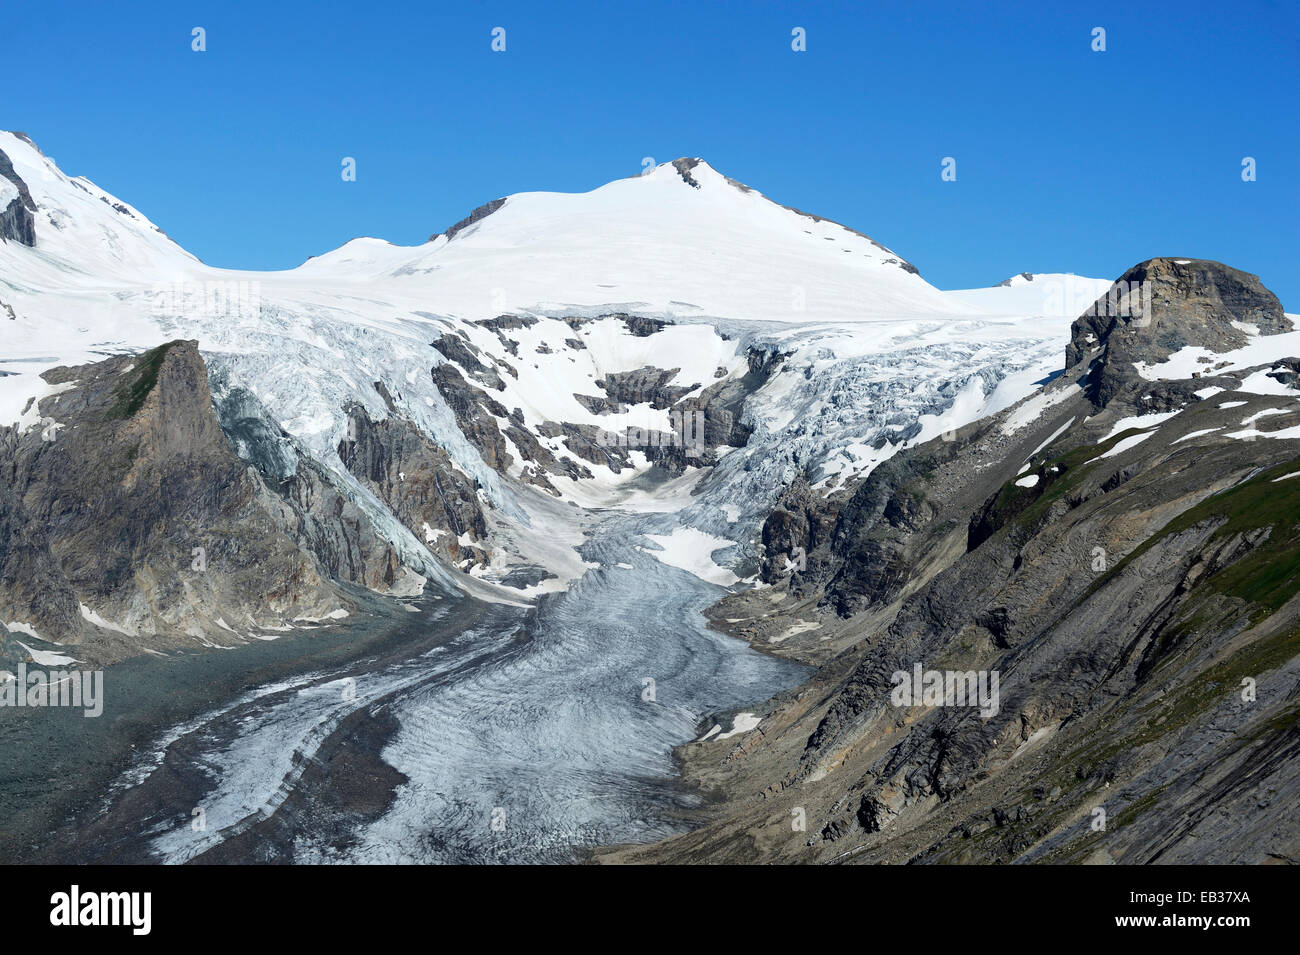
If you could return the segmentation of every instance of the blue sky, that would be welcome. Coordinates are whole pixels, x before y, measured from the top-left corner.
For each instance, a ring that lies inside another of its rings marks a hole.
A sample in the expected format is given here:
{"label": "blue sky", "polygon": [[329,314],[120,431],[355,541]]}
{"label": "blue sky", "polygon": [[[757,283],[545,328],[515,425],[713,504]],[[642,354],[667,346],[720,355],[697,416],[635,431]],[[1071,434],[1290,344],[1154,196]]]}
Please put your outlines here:
{"label": "blue sky", "polygon": [[[24,130],[70,174],[84,175],[143,210],[177,241],[211,265],[286,269],[361,234],[418,244],[493,197],[525,190],[583,191],[640,171],[643,157],[695,156],[780,201],[862,230],[916,263],[924,277],[942,288],[990,285],[1017,271],[1071,271],[1110,278],[1153,254],[1214,258],[1258,274],[1292,312],[1300,309],[1300,109],[1300,12],[1290,3],[988,3],[541,3],[419,3],[44,2],[6,10],[5,89],[0,128]],[[207,29],[207,52],[190,50],[194,26]],[[357,182],[341,181],[344,156],[357,159]],[[806,29],[807,52],[791,51],[791,29]],[[957,159],[957,181],[941,182],[940,162]],[[506,52],[491,51],[491,30],[506,28]],[[1257,182],[1241,181],[1245,156],[1257,161]],[[1105,53],[1090,49],[1096,26],[1107,29]]]}

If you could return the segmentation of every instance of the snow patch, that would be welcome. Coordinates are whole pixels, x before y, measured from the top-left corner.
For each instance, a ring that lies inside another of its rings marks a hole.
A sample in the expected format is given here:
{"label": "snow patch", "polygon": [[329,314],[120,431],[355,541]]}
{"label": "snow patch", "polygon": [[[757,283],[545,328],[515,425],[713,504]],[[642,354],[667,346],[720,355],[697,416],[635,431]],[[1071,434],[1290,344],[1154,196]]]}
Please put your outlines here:
{"label": "snow patch", "polygon": [[1137,428],[1146,429],[1154,427],[1174,417],[1182,411],[1181,409],[1168,412],[1126,417],[1118,420],[1108,433],[1102,440],[1103,442],[1126,430]]}
{"label": "snow patch", "polygon": [[757,717],[752,713],[744,712],[736,715],[733,720],[732,729],[717,736],[719,740],[730,738],[753,730],[761,724],[761,718]]}
{"label": "snow patch", "polygon": [[694,528],[677,527],[668,535],[644,535],[662,549],[657,551],[648,551],[661,562],[684,570],[705,581],[725,586],[734,584],[740,580],[731,570],[718,566],[712,559],[712,554],[718,550],[735,546],[736,542],[712,535]]}
{"label": "snow patch", "polygon": [[1176,444],[1191,440],[1195,438],[1214,433],[1223,429],[1220,428],[1210,428],[1191,432],[1175,440],[1170,444]]}
{"label": "snow patch", "polygon": [[1116,443],[1111,449],[1103,453],[1100,457],[1105,458],[1113,457],[1119,455],[1143,442],[1152,436],[1156,432],[1152,431],[1148,431],[1125,438]]}
{"label": "snow patch", "polygon": [[[62,666],[80,662],[69,656],[55,652],[37,650],[20,641],[15,641],[30,655],[35,663],[41,666]],[[13,632],[16,625],[10,624],[9,629]],[[30,628],[20,632],[31,633]]]}
{"label": "snow patch", "polygon": [[84,604],[80,604],[80,610],[82,617],[93,625],[99,628],[117,632],[125,635],[134,637],[138,635],[134,629],[129,629],[105,619]]}

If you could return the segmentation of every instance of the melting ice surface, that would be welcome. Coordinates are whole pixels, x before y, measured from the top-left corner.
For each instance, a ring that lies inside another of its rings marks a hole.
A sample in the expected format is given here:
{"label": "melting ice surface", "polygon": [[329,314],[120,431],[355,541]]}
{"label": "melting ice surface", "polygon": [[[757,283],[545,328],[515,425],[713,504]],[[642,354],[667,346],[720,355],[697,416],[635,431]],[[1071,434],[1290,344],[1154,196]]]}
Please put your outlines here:
{"label": "melting ice surface", "polygon": [[724,591],[637,548],[642,531],[663,527],[663,517],[611,513],[583,549],[584,559],[600,563],[566,592],[545,598],[533,617],[515,608],[494,608],[488,623],[420,656],[356,679],[356,699],[347,703],[329,674],[319,674],[214,713],[187,730],[185,758],[202,767],[214,785],[205,803],[207,832],[169,826],[153,835],[150,850],[166,862],[183,862],[277,810],[298,781],[295,754],[309,756],[353,708],[382,706],[398,725],[382,752],[383,759],[407,777],[384,814],[359,824],[349,839],[321,835],[306,823],[295,831],[294,858],[306,862],[404,862],[565,861],[574,858],[574,847],[662,838],[681,830],[668,811],[688,798],[673,786],[672,747],[694,738],[705,714],[759,702],[800,681],[804,668],[754,652],[746,644],[707,630],[701,611]]}

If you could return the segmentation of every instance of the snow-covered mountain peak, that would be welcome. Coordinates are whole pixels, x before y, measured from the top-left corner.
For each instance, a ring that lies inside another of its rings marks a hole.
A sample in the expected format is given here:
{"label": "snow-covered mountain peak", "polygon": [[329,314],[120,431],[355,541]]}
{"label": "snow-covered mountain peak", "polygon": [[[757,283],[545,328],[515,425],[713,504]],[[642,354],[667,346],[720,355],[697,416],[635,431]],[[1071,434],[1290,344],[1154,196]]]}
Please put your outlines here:
{"label": "snow-covered mountain peak", "polygon": [[21,253],[11,242],[0,247],[0,264],[10,274],[18,272],[30,278],[33,268],[52,267],[66,273],[64,281],[79,284],[78,276],[98,283],[104,280],[135,283],[168,271],[187,270],[201,263],[175,243],[136,208],[104,190],[85,177],[69,177],[24,133],[0,131],[0,151],[8,157],[14,173],[24,184],[34,202],[35,255]]}
{"label": "snow-covered mountain peak", "polygon": [[926,283],[909,263],[867,236],[842,225],[782,205],[720,173],[701,159],[678,159],[582,193],[529,192],[512,194],[479,207],[464,220],[419,247],[392,246],[375,240],[357,240],[302,265],[303,274],[392,279],[405,291],[419,291],[433,312],[477,321],[507,312],[558,314],[580,311],[626,312],[670,318],[711,318],[791,323],[884,321],[970,315],[976,310]]}
{"label": "snow-covered mountain peak", "polygon": [[253,273],[208,268],[178,246],[137,209],[82,178],[68,177],[22,134],[0,133],[0,146],[35,199],[35,256],[10,244],[0,250],[0,265],[31,278],[44,267],[52,285],[134,285],[181,281],[246,281],[355,287],[357,282],[384,282],[397,298],[416,299],[428,313],[478,321],[504,313],[558,314],[620,312],[672,319],[756,320],[786,323],[873,322],[970,316],[978,310],[926,283],[907,261],[865,235],[837,223],[787,207],[726,176],[701,159],[682,158],[582,193],[524,192],[493,200],[421,246],[399,246],[378,238],[357,238],[290,271]]}

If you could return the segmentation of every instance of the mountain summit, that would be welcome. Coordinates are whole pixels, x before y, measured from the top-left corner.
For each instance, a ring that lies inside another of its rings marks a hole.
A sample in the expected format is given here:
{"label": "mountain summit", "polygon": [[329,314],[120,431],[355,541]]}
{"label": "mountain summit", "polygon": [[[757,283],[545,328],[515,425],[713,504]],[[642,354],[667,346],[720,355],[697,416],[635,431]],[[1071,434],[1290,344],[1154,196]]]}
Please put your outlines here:
{"label": "mountain summit", "polygon": [[521,192],[487,203],[424,245],[412,248],[361,238],[307,262],[299,271],[393,279],[399,288],[428,287],[438,310],[472,319],[489,318],[506,311],[530,310],[548,313],[578,309],[636,311],[666,317],[698,317],[789,322],[870,321],[971,314],[973,309],[923,281],[911,264],[867,236],[832,221],[782,205],[719,173],[701,159],[680,159],[584,193]]}

